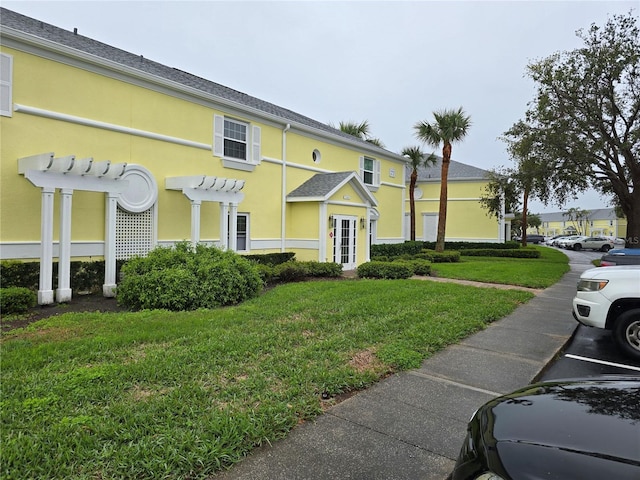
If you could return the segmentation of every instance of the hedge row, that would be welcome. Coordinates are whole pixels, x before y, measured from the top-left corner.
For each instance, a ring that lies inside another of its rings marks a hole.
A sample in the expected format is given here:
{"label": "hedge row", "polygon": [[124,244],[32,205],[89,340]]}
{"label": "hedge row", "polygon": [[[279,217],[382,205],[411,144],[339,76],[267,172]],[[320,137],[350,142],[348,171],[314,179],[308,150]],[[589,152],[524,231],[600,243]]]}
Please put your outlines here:
{"label": "hedge row", "polygon": [[516,250],[485,249],[477,249],[463,250],[460,255],[467,256],[501,257],[518,258],[540,258],[541,254],[540,251],[533,248],[523,248]]}
{"label": "hedge row", "polygon": [[358,277],[363,278],[396,279],[405,279],[417,275],[428,276],[431,272],[431,263],[427,260],[417,258],[410,260],[401,259],[392,261],[378,261],[374,260],[362,264],[358,266],[356,272]]}
{"label": "hedge row", "polygon": [[293,260],[296,254],[292,252],[279,252],[277,253],[259,254],[255,254],[243,255],[243,257],[253,261],[260,264],[269,265],[278,265]]}
{"label": "hedge row", "polygon": [[296,261],[292,260],[276,265],[260,264],[258,265],[261,278],[267,284],[272,283],[298,281],[308,277],[327,278],[336,278],[341,276],[343,272],[342,265],[337,263],[330,262],[302,261]]}
{"label": "hedge row", "polygon": [[[396,257],[405,254],[414,255],[425,250],[435,250],[435,242],[413,241],[405,241],[404,243],[392,244],[377,244],[371,246],[371,254],[372,258],[378,256]],[[520,248],[520,243],[513,241],[508,241],[504,243],[476,242],[446,242],[445,246],[445,250],[449,250],[460,251],[472,249],[480,249],[511,250]]]}
{"label": "hedge row", "polygon": [[446,263],[459,262],[460,258],[460,252],[454,251],[436,252],[432,250],[423,250],[415,254],[407,254],[409,253],[393,256],[380,255],[372,256],[370,260],[381,261],[388,261],[422,259],[427,260],[433,263]]}
{"label": "hedge row", "polygon": [[[22,287],[37,291],[39,287],[39,280],[40,262],[23,262],[12,260],[0,262],[0,283],[3,287]],[[104,283],[105,268],[104,261],[91,261],[87,262],[77,261],[72,261],[70,264],[70,287],[75,291],[92,293],[101,291]],[[54,262],[52,266],[53,276],[52,283],[54,290],[58,282],[58,274],[59,266],[58,262]],[[122,266],[125,262],[123,259],[116,262],[116,277],[118,279]]]}
{"label": "hedge row", "polygon": [[[30,261],[26,262],[13,260],[0,261],[0,284],[3,288],[10,287],[23,287],[35,291],[39,290],[39,277],[40,263],[36,261]],[[105,268],[103,259],[98,261],[70,261],[70,286],[74,291],[91,293],[100,292],[104,283]],[[290,261],[295,257],[295,253],[289,252],[276,253],[249,255],[242,256],[259,264],[276,265]],[[53,262],[52,268],[53,272],[52,283],[54,290],[58,284],[58,274],[59,266],[58,262]],[[117,260],[116,265],[116,278],[120,279],[120,273],[127,260]]]}

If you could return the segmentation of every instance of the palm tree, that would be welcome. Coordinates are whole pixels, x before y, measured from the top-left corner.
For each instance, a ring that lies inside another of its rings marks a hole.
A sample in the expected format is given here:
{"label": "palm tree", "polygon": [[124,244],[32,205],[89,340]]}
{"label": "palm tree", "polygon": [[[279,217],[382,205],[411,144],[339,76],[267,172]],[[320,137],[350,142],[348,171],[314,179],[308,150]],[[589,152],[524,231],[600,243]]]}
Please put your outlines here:
{"label": "palm tree", "polygon": [[413,147],[406,147],[402,150],[401,154],[406,157],[411,161],[412,170],[410,178],[409,199],[410,197],[410,240],[415,241],[415,198],[414,194],[418,176],[418,168],[421,166],[433,165],[436,161],[436,156],[432,153],[426,158],[420,149],[420,147],[415,146]]}
{"label": "palm tree", "polygon": [[416,137],[426,143],[437,148],[441,143],[443,144],[442,153],[441,184],[439,207],[439,214],[437,232],[436,245],[435,250],[439,252],[444,251],[445,228],[446,228],[448,173],[451,158],[452,146],[452,142],[460,141],[466,136],[467,132],[471,125],[470,118],[461,107],[457,110],[442,110],[433,113],[435,120],[433,123],[423,122],[418,122],[414,127],[416,131]]}
{"label": "palm tree", "polygon": [[370,136],[370,126],[367,120],[365,120],[360,123],[352,122],[339,122],[339,130],[343,132],[373,144],[381,148],[384,148],[384,144],[382,143],[380,139]]}

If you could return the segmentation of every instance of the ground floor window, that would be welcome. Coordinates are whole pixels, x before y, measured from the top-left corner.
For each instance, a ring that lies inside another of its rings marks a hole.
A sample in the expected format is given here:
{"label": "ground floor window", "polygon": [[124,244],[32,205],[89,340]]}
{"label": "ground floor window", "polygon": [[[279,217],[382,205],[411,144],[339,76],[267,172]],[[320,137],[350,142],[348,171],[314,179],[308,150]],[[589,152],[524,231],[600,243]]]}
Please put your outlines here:
{"label": "ground floor window", "polygon": [[[248,237],[249,213],[238,213],[236,223],[236,251],[249,251]],[[231,217],[229,217],[230,222]],[[230,244],[231,242],[227,243]]]}

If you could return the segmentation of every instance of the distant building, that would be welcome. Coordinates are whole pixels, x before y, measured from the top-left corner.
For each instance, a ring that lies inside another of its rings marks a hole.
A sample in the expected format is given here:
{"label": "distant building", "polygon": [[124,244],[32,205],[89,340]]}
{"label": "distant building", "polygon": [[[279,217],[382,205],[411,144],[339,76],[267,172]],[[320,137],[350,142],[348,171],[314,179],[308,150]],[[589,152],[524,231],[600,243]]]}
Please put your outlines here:
{"label": "distant building", "polygon": [[[449,167],[448,178],[446,241],[503,242],[510,237],[510,219],[513,215],[508,215],[503,211],[500,219],[490,215],[480,202],[480,198],[486,193],[485,188],[489,181],[487,171],[473,166],[452,160]],[[439,156],[433,166],[419,168],[415,192],[416,222],[416,240],[435,241],[437,232],[440,192],[442,160]],[[405,238],[410,239],[410,209],[409,192],[407,192],[405,214]],[[405,176],[408,190],[412,169],[412,165],[406,165]]]}
{"label": "distant building", "polygon": [[603,209],[587,210],[589,213],[585,219],[575,220],[570,219],[566,212],[560,212],[540,214],[541,225],[538,231],[529,227],[528,232],[533,233],[538,233],[548,236],[553,236],[565,234],[570,235],[607,236],[625,238],[627,229],[627,222],[625,218],[618,218],[614,208]]}

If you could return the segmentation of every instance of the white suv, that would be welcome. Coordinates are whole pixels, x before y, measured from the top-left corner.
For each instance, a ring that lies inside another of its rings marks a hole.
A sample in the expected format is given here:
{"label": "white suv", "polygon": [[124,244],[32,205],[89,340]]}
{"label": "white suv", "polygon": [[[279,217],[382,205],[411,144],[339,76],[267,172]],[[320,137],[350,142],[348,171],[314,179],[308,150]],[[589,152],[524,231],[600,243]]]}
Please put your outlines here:
{"label": "white suv", "polygon": [[636,359],[640,359],[640,265],[626,265],[591,269],[582,273],[573,302],[573,315],[576,320],[585,325],[604,329],[611,330],[615,343],[623,353]]}
{"label": "white suv", "polygon": [[572,249],[577,251],[585,249],[598,250],[602,252],[606,252],[612,249],[614,246],[614,241],[603,237],[593,237],[581,236],[572,240],[564,242],[563,246],[568,249]]}

